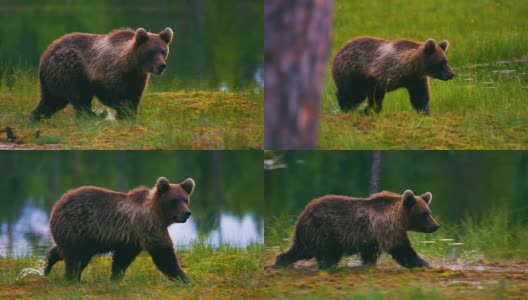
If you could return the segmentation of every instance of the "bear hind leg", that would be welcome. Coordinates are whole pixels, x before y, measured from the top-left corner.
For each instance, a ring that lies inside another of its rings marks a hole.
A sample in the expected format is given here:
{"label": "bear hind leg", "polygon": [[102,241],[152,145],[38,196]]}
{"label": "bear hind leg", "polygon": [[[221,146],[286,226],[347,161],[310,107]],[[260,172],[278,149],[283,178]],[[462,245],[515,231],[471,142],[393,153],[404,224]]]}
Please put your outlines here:
{"label": "bear hind leg", "polygon": [[326,247],[316,255],[317,262],[320,269],[326,269],[335,268],[340,260],[342,256],[343,252],[342,248],[337,243],[333,242],[334,243],[326,241],[325,244]]}
{"label": "bear hind leg", "polygon": [[370,245],[368,246],[362,247],[360,250],[360,255],[362,262],[363,265],[371,266],[376,265],[378,259],[381,253],[380,254],[379,247],[376,245]]}
{"label": "bear hind leg", "polygon": [[134,260],[140,252],[141,250],[132,246],[130,247],[125,247],[119,248],[115,251],[113,255],[112,268],[111,281],[115,282],[119,282],[123,277],[126,271],[129,266]]}
{"label": "bear hind leg", "polygon": [[50,94],[43,92],[41,94],[41,98],[38,104],[34,109],[31,114],[30,120],[33,122],[37,122],[44,118],[49,118],[58,111],[63,109],[67,106],[68,102],[65,98],[50,95]]}
{"label": "bear hind leg", "polygon": [[93,95],[91,94],[80,94],[82,95],[77,95],[73,97],[72,97],[71,101],[73,105],[76,112],[76,116],[78,117],[91,118],[97,118],[97,114],[92,110],[92,101]]}
{"label": "bear hind leg", "polygon": [[78,258],[70,257],[65,256],[65,268],[66,266],[65,276],[67,280],[73,280],[78,278],[78,277],[80,262]]}
{"label": "bear hind leg", "polygon": [[113,107],[116,111],[116,119],[121,120],[135,120],[136,118],[139,101],[140,100],[130,100],[128,101],[123,101],[123,103],[119,105],[114,105]]}
{"label": "bear hind leg", "polygon": [[59,261],[64,259],[59,248],[55,245],[49,250],[47,254],[45,267],[44,270],[44,276],[48,276],[51,270],[55,263]]}
{"label": "bear hind leg", "polygon": [[328,269],[335,268],[339,262],[342,256],[342,253],[341,253],[333,252],[335,253],[327,254],[329,253],[320,256],[316,256],[316,258],[318,265],[319,269]]}
{"label": "bear hind leg", "polygon": [[340,108],[344,112],[352,111],[360,104],[364,101],[367,95],[361,91],[354,92],[349,86],[345,88],[337,88],[336,94]]}
{"label": "bear hind leg", "polygon": [[313,257],[313,255],[311,255],[305,250],[299,244],[295,242],[293,246],[287,251],[278,255],[277,254],[276,260],[274,264],[276,266],[285,266],[293,263],[297,261],[305,259],[309,259]]}
{"label": "bear hind leg", "polygon": [[369,106],[365,109],[365,113],[369,113],[369,110],[372,110],[376,113],[380,113],[382,109],[382,102],[384,98],[385,92],[383,89],[375,87],[374,87],[369,90],[368,97],[368,102]]}
{"label": "bear hind leg", "polygon": [[66,271],[65,276],[67,280],[76,280],[80,281],[82,272],[88,264],[90,261],[92,257],[92,255],[85,255],[87,256],[79,257],[65,257],[65,261]]}
{"label": "bear hind leg", "polygon": [[85,255],[87,256],[83,256],[79,261],[79,267],[77,275],[77,280],[80,281],[81,279],[81,275],[83,271],[86,267],[90,261],[92,257],[92,255]]}
{"label": "bear hind leg", "polygon": [[63,247],[62,251],[66,267],[65,276],[67,280],[80,280],[82,272],[89,262],[94,254],[90,248],[86,245],[82,246],[78,245],[79,246],[67,247]]}

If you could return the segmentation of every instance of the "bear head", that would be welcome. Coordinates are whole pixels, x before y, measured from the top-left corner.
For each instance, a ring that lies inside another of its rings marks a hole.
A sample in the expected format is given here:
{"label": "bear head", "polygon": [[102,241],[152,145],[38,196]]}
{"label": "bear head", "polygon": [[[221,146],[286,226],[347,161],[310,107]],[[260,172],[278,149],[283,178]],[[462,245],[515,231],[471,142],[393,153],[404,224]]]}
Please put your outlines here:
{"label": "bear head", "polygon": [[419,232],[430,233],[437,231],[440,226],[432,216],[429,206],[432,200],[432,194],[428,192],[420,196],[415,196],[412,190],[406,190],[402,196],[402,204],[407,226],[406,230]]}
{"label": "bear head", "polygon": [[429,76],[438,79],[445,81],[452,79],[455,75],[455,74],[448,64],[448,61],[445,52],[447,49],[449,44],[447,40],[445,40],[437,44],[434,40],[430,38],[423,45],[420,49],[420,51],[423,51],[422,60],[423,58],[424,73]]}
{"label": "bear head", "polygon": [[160,217],[163,224],[167,226],[174,223],[185,223],[191,214],[189,207],[190,201],[190,197],[193,192],[195,187],[195,183],[193,179],[189,178],[178,184],[171,184],[166,177],[160,177],[157,181],[155,186],[152,191],[153,203]]}
{"label": "bear head", "polygon": [[167,27],[158,34],[149,33],[145,29],[141,28],[136,30],[134,36],[136,56],[141,70],[145,73],[153,73],[159,75],[163,73],[166,67],[166,59],[169,53],[169,44],[171,43],[173,36],[173,32],[171,28]]}

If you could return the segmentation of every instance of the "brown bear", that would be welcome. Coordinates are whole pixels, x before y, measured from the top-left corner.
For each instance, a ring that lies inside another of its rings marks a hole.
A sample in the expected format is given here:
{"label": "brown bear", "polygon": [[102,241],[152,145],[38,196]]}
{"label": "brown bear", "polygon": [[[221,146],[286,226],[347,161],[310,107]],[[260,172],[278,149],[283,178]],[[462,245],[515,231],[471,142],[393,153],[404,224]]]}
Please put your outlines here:
{"label": "brown bear", "polygon": [[439,228],[439,224],[433,219],[429,208],[432,198],[432,194],[428,192],[420,196],[415,196],[411,190],[407,190],[401,195],[389,192],[383,192],[372,195],[367,199],[333,195],[329,195],[316,199],[309,203],[299,217],[296,225],[293,244],[289,250],[277,256],[275,265],[282,266],[301,260],[309,259],[315,257],[320,268],[324,269],[336,266],[343,254],[359,254],[364,265],[374,265],[382,252],[387,252],[401,265],[407,268],[420,267],[432,268],[427,262],[420,258],[411,246],[406,231],[412,231],[430,233],[434,232]]}
{"label": "brown bear", "polygon": [[135,117],[138,105],[149,80],[150,73],[161,75],[166,67],[166,61],[169,51],[169,45],[172,40],[173,32],[170,28],[166,28],[158,34],[148,33],[144,28],[139,28],[135,32],[131,29],[119,29],[105,35],[78,33],[67,34],[53,42],[47,49],[41,57],[39,70],[40,90],[41,97],[38,105],[31,114],[31,120],[38,121],[43,117],[48,119],[56,112],[64,108],[68,103],[72,104],[77,114],[92,117],[97,116],[92,110],[92,99],[94,95],[105,105],[117,111],[117,119],[131,118]]}
{"label": "brown bear", "polygon": [[55,262],[65,259],[66,278],[80,280],[82,272],[94,255],[113,252],[111,281],[120,281],[128,267],[139,253],[144,250],[148,251],[158,269],[171,279],[179,279],[185,283],[189,280],[179,265],[167,227],[174,223],[184,223],[191,215],[189,208],[190,197],[195,187],[193,179],[189,178],[179,184],[171,184],[165,177],[160,177],[152,189],[142,186],[134,189],[125,194],[94,186],[85,186],[71,190],[64,194],[52,208],[50,223],[50,230],[55,244],[48,252],[44,274],[48,275]]}
{"label": "brown bear", "polygon": [[424,43],[419,43],[405,39],[393,41],[389,41],[371,37],[359,37],[347,42],[338,52],[333,63],[332,74],[336,89],[336,93],[339,105],[342,111],[349,111],[354,109],[368,97],[368,106],[365,111],[373,110],[378,114],[382,108],[382,103],[385,93],[403,87],[407,89],[410,95],[410,100],[413,107],[418,113],[430,115],[429,102],[429,76],[446,81],[452,79],[455,75],[448,63],[445,53],[448,47],[448,41],[445,40],[437,44],[433,39],[429,39]]}

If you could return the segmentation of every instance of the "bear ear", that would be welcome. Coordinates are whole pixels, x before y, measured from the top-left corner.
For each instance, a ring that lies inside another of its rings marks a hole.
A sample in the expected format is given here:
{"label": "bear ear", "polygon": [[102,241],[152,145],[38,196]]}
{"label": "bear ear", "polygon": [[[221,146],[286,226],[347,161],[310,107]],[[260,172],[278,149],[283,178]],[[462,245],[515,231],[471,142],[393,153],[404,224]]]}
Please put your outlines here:
{"label": "bear ear", "polygon": [[159,194],[161,194],[169,190],[170,188],[170,183],[167,178],[163,177],[161,177],[157,180],[156,185],[156,192]]}
{"label": "bear ear", "polygon": [[428,55],[434,53],[436,44],[434,40],[431,38],[430,38],[425,42],[424,47],[424,53]]}
{"label": "bear ear", "polygon": [[403,194],[402,199],[404,207],[409,208],[413,206],[416,202],[416,200],[414,194],[412,190],[406,190]]}
{"label": "bear ear", "polygon": [[187,192],[189,196],[193,193],[195,187],[195,183],[193,179],[191,178],[187,178],[186,180],[181,183],[180,184],[181,187]]}
{"label": "bear ear", "polygon": [[446,51],[447,51],[449,44],[450,43],[446,40],[445,40],[439,43],[440,48],[445,52]]}
{"label": "bear ear", "polygon": [[169,26],[159,33],[161,39],[165,41],[168,44],[170,44],[172,40],[173,36],[173,32],[171,28]]}
{"label": "bear ear", "polygon": [[426,192],[426,193],[420,196],[426,203],[427,205],[431,205],[430,204],[432,200],[432,194],[430,192]]}
{"label": "bear ear", "polygon": [[148,34],[146,30],[142,28],[138,28],[135,32],[135,38],[134,36],[137,45],[139,45],[147,41],[148,39]]}

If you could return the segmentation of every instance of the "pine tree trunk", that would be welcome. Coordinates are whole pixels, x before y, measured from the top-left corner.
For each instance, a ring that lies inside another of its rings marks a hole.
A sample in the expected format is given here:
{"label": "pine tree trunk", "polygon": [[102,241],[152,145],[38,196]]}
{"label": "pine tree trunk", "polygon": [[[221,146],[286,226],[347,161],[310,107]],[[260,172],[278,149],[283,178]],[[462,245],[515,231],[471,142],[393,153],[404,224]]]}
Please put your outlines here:
{"label": "pine tree trunk", "polygon": [[265,90],[265,149],[313,149],[317,144],[317,134],[322,90],[330,45],[334,0],[298,0],[294,1],[276,0],[265,0],[264,12]]}
{"label": "pine tree trunk", "polygon": [[373,151],[373,156],[371,173],[370,192],[371,195],[378,192],[379,187],[378,187],[380,175],[380,169],[381,159],[382,155],[380,150],[377,150]]}

